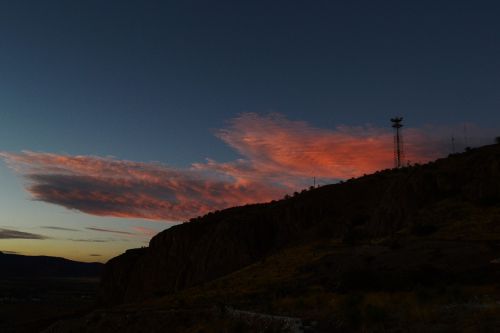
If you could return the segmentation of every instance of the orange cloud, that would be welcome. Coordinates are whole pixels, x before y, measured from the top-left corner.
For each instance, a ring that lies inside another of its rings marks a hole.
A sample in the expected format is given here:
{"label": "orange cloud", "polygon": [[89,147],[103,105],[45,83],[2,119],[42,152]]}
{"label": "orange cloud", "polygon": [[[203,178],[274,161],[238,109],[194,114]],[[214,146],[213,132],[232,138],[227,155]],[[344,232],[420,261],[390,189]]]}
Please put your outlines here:
{"label": "orange cloud", "polygon": [[[344,179],[391,167],[393,163],[393,135],[390,129],[367,126],[352,127],[346,126],[339,126],[332,130],[315,128],[304,122],[289,120],[278,114],[264,116],[248,113],[232,120],[228,129],[219,130],[216,134],[219,138],[239,152],[246,159],[228,163],[218,164],[210,160],[205,165],[197,164],[198,168],[211,168],[244,179],[250,179],[304,177],[309,179],[314,176],[327,179]],[[440,156],[444,151],[442,145],[430,142],[429,136],[422,131],[410,128],[405,134],[407,141],[407,159],[413,162],[425,162]]]}
{"label": "orange cloud", "polygon": [[142,236],[145,236],[149,238],[154,236],[160,232],[158,231],[153,229],[140,226],[133,226],[132,229],[138,234]]}
{"label": "orange cloud", "polygon": [[[90,156],[73,156],[25,151],[21,153],[0,153],[1,157],[15,170],[28,180],[27,189],[35,199],[94,215],[151,219],[152,220],[181,221],[215,210],[248,203],[263,202],[279,198],[285,194],[309,185],[313,176],[321,179],[322,183],[358,176],[391,167],[393,162],[392,133],[389,128],[378,128],[370,125],[357,127],[339,126],[331,130],[316,128],[304,122],[287,120],[283,115],[273,114],[265,116],[249,113],[241,115],[230,122],[228,128],[217,131],[216,136],[238,152],[243,158],[228,162],[218,162],[210,159],[203,163],[194,163],[190,169],[180,169],[157,163],[145,163]],[[407,160],[414,162],[425,162],[436,158],[448,152],[450,130],[432,128],[422,129],[405,129]]]}
{"label": "orange cloud", "polygon": [[281,193],[276,189],[263,187],[259,184],[253,183],[242,186],[228,180],[222,180],[215,176],[209,176],[195,170],[181,170],[155,163],[144,163],[89,156],[74,156],[29,152],[24,152],[19,154],[5,153],[0,154],[12,168],[23,175],[28,181],[27,189],[36,200],[47,202],[99,216],[131,217],[157,220],[180,221],[206,213],[211,210],[224,208],[244,203],[270,200]]}

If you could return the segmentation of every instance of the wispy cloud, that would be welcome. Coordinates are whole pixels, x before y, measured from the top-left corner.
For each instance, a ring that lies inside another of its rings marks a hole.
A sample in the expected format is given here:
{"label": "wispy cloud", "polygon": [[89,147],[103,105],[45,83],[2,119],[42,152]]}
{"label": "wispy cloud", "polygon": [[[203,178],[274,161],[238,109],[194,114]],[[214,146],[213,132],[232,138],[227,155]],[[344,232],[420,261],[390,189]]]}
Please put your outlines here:
{"label": "wispy cloud", "polygon": [[21,252],[13,251],[7,251],[3,250],[1,251],[0,252],[0,253],[7,254],[19,255],[20,253]]}
{"label": "wispy cloud", "polygon": [[89,228],[85,228],[88,230],[102,232],[119,234],[124,235],[134,235],[133,233],[124,231],[108,229],[101,228],[95,227],[87,227]]}
{"label": "wispy cloud", "polygon": [[6,229],[0,228],[0,239],[24,239],[39,240],[43,240],[49,238],[43,235],[25,232],[20,231],[16,230]]}
{"label": "wispy cloud", "polygon": [[77,232],[81,231],[81,230],[70,228],[61,227],[55,226],[42,226],[39,228],[46,229],[62,231],[66,231]]}
{"label": "wispy cloud", "polygon": [[77,242],[81,242],[98,243],[104,243],[112,241],[113,240],[99,239],[93,239],[89,238],[87,239],[83,238],[80,238],[76,239],[68,239],[66,240]]}
{"label": "wispy cloud", "polygon": [[[357,176],[393,166],[392,134],[390,129],[368,125],[355,127],[342,125],[332,129],[321,129],[304,122],[290,120],[279,114],[262,115],[247,113],[235,118],[229,122],[227,128],[216,131],[215,135],[241,155],[240,160],[221,162],[210,159],[202,163],[193,163],[190,168],[180,169],[158,163],[143,163],[96,156],[74,156],[26,151],[21,153],[0,152],[0,156],[15,170],[28,180],[27,189],[35,199],[94,215],[149,219],[153,220],[182,221],[215,210],[248,203],[263,202],[282,197],[286,193],[302,188],[314,177],[321,179],[323,183]],[[415,162],[426,162],[450,152],[449,141],[453,128],[423,128],[405,128],[406,159]],[[474,132],[471,126],[469,133]]]}

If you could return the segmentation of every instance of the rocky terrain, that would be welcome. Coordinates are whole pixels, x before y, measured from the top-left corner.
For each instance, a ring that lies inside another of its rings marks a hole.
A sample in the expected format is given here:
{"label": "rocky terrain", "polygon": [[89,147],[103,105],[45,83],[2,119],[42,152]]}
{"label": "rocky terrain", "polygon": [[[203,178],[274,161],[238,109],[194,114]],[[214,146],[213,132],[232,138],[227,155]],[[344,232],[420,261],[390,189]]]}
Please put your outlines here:
{"label": "rocky terrain", "polygon": [[[100,287],[100,303],[108,308],[55,324],[46,332],[103,332],[112,328],[127,332],[160,332],[167,326],[171,332],[294,331],[340,332],[351,331],[493,331],[500,323],[500,191],[500,145],[492,145],[453,155],[428,164],[382,171],[345,182],[307,190],[275,202],[232,208],[200,217],[162,232],[153,238],[147,248],[130,250],[106,264]],[[291,327],[274,317],[296,318],[302,324]],[[240,316],[234,313],[256,313],[251,319]],[[157,322],[156,326],[141,325],[140,322]]]}

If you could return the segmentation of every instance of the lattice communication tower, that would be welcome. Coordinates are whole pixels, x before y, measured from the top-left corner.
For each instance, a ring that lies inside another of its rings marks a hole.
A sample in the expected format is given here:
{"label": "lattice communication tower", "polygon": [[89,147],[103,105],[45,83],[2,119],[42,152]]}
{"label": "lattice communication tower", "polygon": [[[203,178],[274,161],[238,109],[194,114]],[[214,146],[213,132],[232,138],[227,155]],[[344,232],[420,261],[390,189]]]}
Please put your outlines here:
{"label": "lattice communication tower", "polygon": [[403,166],[404,162],[404,155],[403,138],[401,129],[403,126],[402,122],[403,118],[401,117],[390,118],[390,120],[394,129],[394,167],[399,168]]}

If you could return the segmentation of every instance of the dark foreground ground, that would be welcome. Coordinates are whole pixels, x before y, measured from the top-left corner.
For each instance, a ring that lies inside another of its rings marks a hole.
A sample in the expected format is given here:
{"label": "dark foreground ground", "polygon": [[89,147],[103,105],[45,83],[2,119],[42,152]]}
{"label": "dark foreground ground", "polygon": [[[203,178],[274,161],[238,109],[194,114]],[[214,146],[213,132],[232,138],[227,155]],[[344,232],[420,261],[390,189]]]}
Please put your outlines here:
{"label": "dark foreground ground", "polygon": [[[497,333],[500,327],[500,290],[497,261],[500,243],[484,239],[450,240],[443,237],[449,233],[437,233],[426,236],[398,235],[394,238],[348,245],[338,240],[325,241],[286,249],[222,278],[170,294],[158,293],[155,297],[139,302],[95,310],[80,317],[74,316],[53,324],[43,333],[66,333],[70,332],[99,333],[115,332],[126,333],[249,333],[259,332],[274,333],[344,333],[348,332],[419,333],[483,332]],[[490,237],[498,238],[491,231]]]}
{"label": "dark foreground ground", "polygon": [[4,333],[15,332],[39,332],[57,320],[66,318],[76,314],[83,314],[93,305],[99,282],[98,278],[2,278],[0,282],[0,332]]}

